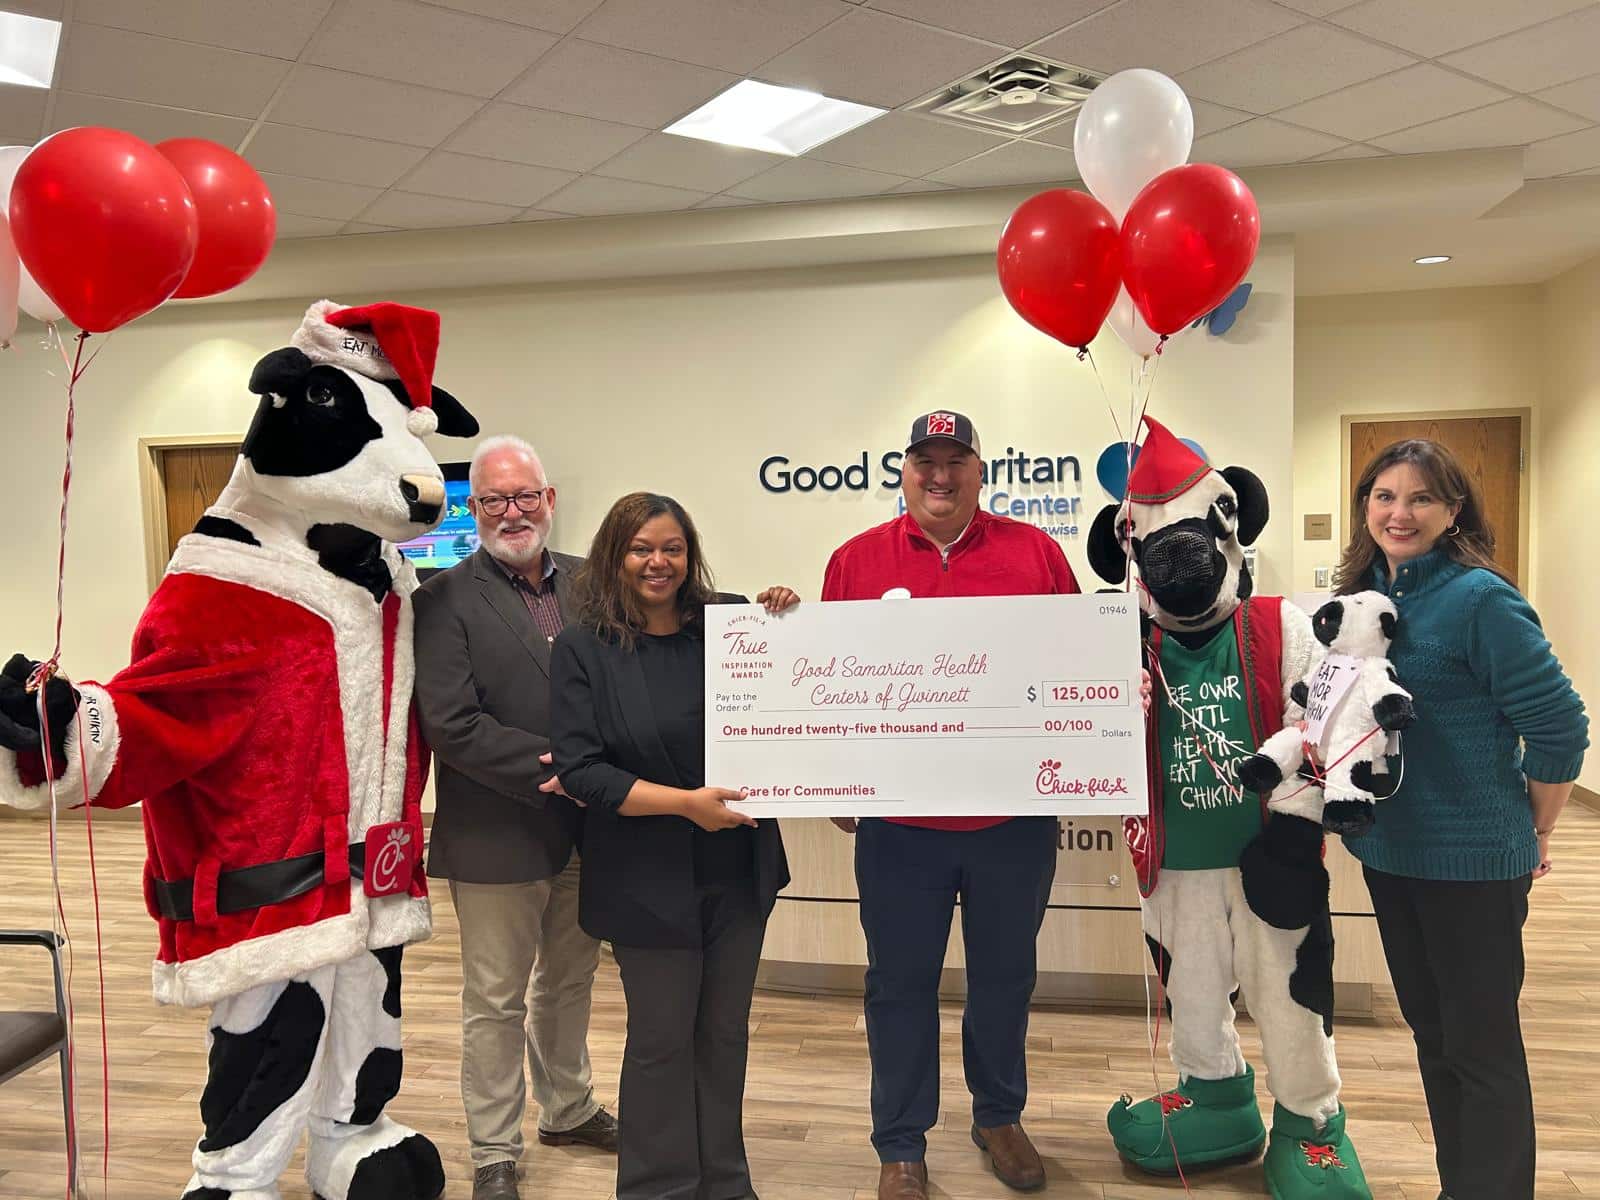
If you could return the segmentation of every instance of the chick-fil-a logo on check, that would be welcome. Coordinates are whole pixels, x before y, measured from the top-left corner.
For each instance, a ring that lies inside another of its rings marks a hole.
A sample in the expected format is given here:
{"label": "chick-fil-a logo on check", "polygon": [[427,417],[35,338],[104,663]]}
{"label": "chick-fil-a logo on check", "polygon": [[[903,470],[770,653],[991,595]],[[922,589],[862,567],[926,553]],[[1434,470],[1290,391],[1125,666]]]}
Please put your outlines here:
{"label": "chick-fil-a logo on check", "polygon": [[1090,799],[1123,797],[1129,794],[1125,778],[1094,777],[1088,778],[1064,777],[1060,774],[1062,762],[1047,757],[1039,765],[1035,782],[1036,792],[1042,796],[1066,796],[1085,797]]}

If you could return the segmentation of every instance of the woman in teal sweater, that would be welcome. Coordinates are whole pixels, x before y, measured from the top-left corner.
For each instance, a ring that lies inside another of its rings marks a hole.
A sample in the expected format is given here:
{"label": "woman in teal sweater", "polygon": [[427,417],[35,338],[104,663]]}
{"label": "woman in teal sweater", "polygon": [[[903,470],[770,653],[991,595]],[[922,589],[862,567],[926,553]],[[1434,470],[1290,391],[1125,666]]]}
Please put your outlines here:
{"label": "woman in teal sweater", "polygon": [[1530,605],[1493,563],[1494,542],[1476,485],[1446,448],[1429,440],[1407,440],[1381,450],[1356,484],[1353,511],[1360,515],[1335,578],[1340,595],[1376,588],[1390,596],[1401,615],[1390,656],[1401,683],[1414,694],[1417,723],[1404,733],[1404,773],[1397,793],[1378,805],[1374,829],[1346,845],[1362,863],[1400,1007],[1413,1032],[1433,1130],[1443,1200],[1533,1200],[1535,1119],[1517,1006],[1524,972],[1522,936],[1531,882],[1551,870],[1550,837],[1580,770],[1587,741],[1587,718]]}

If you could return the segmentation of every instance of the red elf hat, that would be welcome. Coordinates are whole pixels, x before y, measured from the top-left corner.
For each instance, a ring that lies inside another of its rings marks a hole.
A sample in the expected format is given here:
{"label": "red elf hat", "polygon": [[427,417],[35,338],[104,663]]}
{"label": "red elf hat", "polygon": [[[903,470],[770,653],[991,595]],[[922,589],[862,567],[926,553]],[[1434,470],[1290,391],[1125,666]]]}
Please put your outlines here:
{"label": "red elf hat", "polygon": [[1147,431],[1128,481],[1127,498],[1130,503],[1157,505],[1166,503],[1184,494],[1199,482],[1211,469],[1208,464],[1164,426],[1146,415],[1143,420]]}

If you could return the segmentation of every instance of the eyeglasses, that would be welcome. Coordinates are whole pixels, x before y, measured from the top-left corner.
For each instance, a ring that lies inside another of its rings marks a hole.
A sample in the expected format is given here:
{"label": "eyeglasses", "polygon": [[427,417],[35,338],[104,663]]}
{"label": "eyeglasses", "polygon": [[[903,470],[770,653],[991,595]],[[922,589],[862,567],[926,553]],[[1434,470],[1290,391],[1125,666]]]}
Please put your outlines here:
{"label": "eyeglasses", "polygon": [[544,503],[548,487],[537,491],[525,491],[512,496],[490,494],[474,498],[477,506],[481,512],[490,517],[498,517],[505,514],[510,506],[514,505],[523,514],[532,514],[538,511]]}

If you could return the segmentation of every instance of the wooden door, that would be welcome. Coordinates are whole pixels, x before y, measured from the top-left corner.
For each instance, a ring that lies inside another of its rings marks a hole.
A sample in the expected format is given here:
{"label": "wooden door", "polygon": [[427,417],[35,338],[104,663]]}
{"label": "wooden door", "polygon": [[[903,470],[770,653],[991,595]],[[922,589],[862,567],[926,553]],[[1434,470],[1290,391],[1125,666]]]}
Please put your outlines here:
{"label": "wooden door", "polygon": [[238,456],[238,446],[219,446],[171,447],[161,451],[161,475],[163,480],[167,534],[167,554],[169,558],[181,537],[192,531],[200,516],[215,501],[231,475]]}
{"label": "wooden door", "polygon": [[[1377,453],[1395,441],[1422,437],[1442,444],[1454,454],[1482,490],[1486,517],[1496,537],[1496,563],[1514,582],[1519,579],[1520,526],[1520,487],[1524,458],[1521,437],[1522,422],[1519,416],[1473,417],[1443,417],[1350,423],[1350,477],[1351,488]],[[1352,521],[1360,520],[1359,514],[1351,514]]]}

